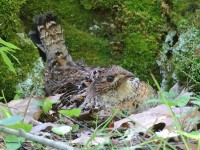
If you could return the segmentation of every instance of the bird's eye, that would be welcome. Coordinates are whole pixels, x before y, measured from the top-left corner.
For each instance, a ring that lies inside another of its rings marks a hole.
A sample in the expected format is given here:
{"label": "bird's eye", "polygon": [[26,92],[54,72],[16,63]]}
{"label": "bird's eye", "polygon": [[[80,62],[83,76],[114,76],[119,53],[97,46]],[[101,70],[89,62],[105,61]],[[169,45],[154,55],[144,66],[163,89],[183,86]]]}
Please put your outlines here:
{"label": "bird's eye", "polygon": [[114,80],[114,76],[110,75],[111,76],[107,76],[107,80],[108,82],[112,82]]}

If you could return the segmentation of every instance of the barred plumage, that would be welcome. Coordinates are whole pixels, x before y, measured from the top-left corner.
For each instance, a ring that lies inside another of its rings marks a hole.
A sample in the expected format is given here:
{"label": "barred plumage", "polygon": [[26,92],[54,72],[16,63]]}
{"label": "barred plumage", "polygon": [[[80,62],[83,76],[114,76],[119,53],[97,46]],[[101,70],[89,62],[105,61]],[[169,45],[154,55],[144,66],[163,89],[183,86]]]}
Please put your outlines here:
{"label": "barred plumage", "polygon": [[[126,70],[119,66],[114,65],[110,67],[104,68],[93,68],[80,66],[75,63],[70,55],[67,50],[63,33],[63,31],[60,25],[56,23],[55,16],[50,13],[36,16],[35,22],[36,22],[38,31],[30,34],[32,39],[41,50],[45,53],[47,58],[46,63],[46,69],[44,79],[45,83],[46,95],[52,95],[58,93],[64,93],[61,98],[61,102],[69,109],[73,107],[80,107],[83,111],[86,109],[98,108],[101,110],[109,112],[114,109],[122,109],[129,114],[138,111],[144,104],[144,102],[150,98],[156,97],[157,95],[153,88],[144,82],[139,80],[134,74]],[[39,38],[37,37],[39,34]]]}

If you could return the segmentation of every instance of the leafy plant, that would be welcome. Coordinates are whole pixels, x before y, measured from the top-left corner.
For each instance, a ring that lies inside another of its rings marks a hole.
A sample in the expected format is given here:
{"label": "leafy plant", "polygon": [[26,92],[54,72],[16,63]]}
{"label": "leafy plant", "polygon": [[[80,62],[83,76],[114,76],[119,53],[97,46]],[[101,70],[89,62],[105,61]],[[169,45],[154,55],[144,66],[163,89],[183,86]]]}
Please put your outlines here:
{"label": "leafy plant", "polygon": [[25,142],[25,138],[14,136],[16,135],[9,135],[5,138],[4,142],[8,150],[17,150],[21,147],[23,142]]}
{"label": "leafy plant", "polygon": [[68,126],[61,126],[59,127],[54,127],[50,130],[53,132],[59,135],[62,135],[63,136],[68,133],[72,130],[72,127]]}
{"label": "leafy plant", "polygon": [[21,98],[21,94],[22,96],[24,92],[21,90],[16,90],[15,93],[14,100],[17,100]]}
{"label": "leafy plant", "polygon": [[0,53],[3,59],[3,60],[9,68],[10,70],[16,74],[15,68],[14,68],[13,64],[7,54],[8,54],[13,58],[19,63],[20,63],[18,60],[12,53],[15,53],[15,50],[19,50],[21,49],[16,46],[8,42],[7,42],[0,38],[0,45],[2,45],[0,48]]}
{"label": "leafy plant", "polygon": [[199,108],[200,106],[200,97],[192,97],[192,99],[191,103],[192,103],[198,106]]}
{"label": "leafy plant", "polygon": [[58,102],[56,101],[51,101],[50,99],[46,98],[44,101],[44,103],[40,102],[35,105],[41,106],[44,112],[48,114],[51,109],[52,109],[52,105]]}
{"label": "leafy plant", "polygon": [[78,117],[80,115],[81,111],[79,108],[73,108],[75,109],[67,110],[60,110],[59,113],[62,114],[63,114],[69,117],[75,116]]}

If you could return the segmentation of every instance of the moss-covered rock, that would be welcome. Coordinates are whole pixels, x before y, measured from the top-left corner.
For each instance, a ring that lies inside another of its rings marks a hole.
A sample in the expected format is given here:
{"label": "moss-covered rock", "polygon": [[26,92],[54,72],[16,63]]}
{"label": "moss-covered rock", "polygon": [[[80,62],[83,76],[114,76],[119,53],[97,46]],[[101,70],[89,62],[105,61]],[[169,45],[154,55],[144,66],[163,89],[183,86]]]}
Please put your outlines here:
{"label": "moss-covered rock", "polygon": [[160,57],[159,64],[161,69],[162,79],[162,85],[165,89],[169,89],[175,82],[179,82],[186,87],[198,93],[200,89],[200,73],[199,75],[200,70],[199,64],[200,58],[198,52],[199,47],[200,49],[200,15],[199,17],[200,9],[200,2],[197,0],[190,1],[190,0],[183,1],[173,1],[169,10],[166,14],[168,18],[168,24],[174,26],[168,32],[164,41]]}
{"label": "moss-covered rock", "polygon": [[0,1],[1,8],[0,11],[0,37],[9,42],[17,46],[22,49],[13,54],[18,58],[18,60],[22,63],[20,64],[17,63],[13,60],[12,60],[14,64],[15,69],[17,70],[17,74],[16,75],[8,69],[6,65],[4,63],[1,57],[0,58],[0,89],[4,91],[4,93],[8,99],[12,99],[14,95],[14,91],[16,90],[16,85],[27,77],[27,73],[31,71],[34,62],[38,57],[38,53],[36,48],[35,47],[24,32],[23,27],[20,20],[18,16],[20,8],[25,1],[10,0],[6,0],[4,1]]}

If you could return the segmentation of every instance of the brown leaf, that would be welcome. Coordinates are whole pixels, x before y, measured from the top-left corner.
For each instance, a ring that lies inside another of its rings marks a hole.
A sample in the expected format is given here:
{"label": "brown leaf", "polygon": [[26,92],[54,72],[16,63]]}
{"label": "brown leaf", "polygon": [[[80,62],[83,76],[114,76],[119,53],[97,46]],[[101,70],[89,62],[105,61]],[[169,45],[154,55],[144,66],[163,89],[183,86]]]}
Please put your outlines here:
{"label": "brown leaf", "polygon": [[[79,144],[83,145],[86,144],[91,137],[92,135],[85,133],[81,133],[80,137],[72,141],[72,144]],[[90,146],[94,146],[95,145],[108,143],[110,141],[109,137],[95,137],[89,144]]]}
{"label": "brown leaf", "polygon": [[42,132],[40,131],[47,129],[45,128],[52,127],[50,128],[54,127],[58,127],[58,125],[57,124],[49,123],[42,123],[40,124],[39,124],[33,127],[31,131],[31,133],[35,133]]}
{"label": "brown leaf", "polygon": [[[173,125],[174,121],[171,115],[169,110],[168,110],[167,106],[163,105],[159,105],[154,108],[148,110],[144,112],[137,114],[130,115],[130,116],[121,120],[114,122],[114,126],[113,129],[117,129],[123,125],[124,123],[128,123],[130,127],[131,128],[138,132],[146,132],[147,130],[147,129],[151,128],[156,124],[163,123],[165,124],[165,128],[163,129],[169,129],[167,130],[171,131],[177,128]],[[194,112],[194,108],[192,107],[183,107],[185,108],[172,107],[172,110],[174,114],[179,116],[183,116],[180,120],[181,124],[184,125],[184,129],[189,129],[189,132],[194,126],[194,124],[190,124],[190,126],[187,126],[185,123],[188,119],[200,116],[200,112]],[[191,111],[190,114],[188,114],[186,113],[190,111]],[[134,126],[134,122],[136,123]]]}
{"label": "brown leaf", "polygon": [[[34,97],[33,99],[32,97],[30,103],[28,107],[26,116],[30,117],[36,120],[38,120],[42,112],[42,111],[39,106],[36,105],[36,103],[41,102],[45,101],[44,100],[44,98],[38,97]],[[21,114],[23,116],[27,107],[29,100],[29,98],[27,98],[25,99],[13,100],[8,103],[8,105],[10,108],[13,115],[15,114],[16,115]]]}

